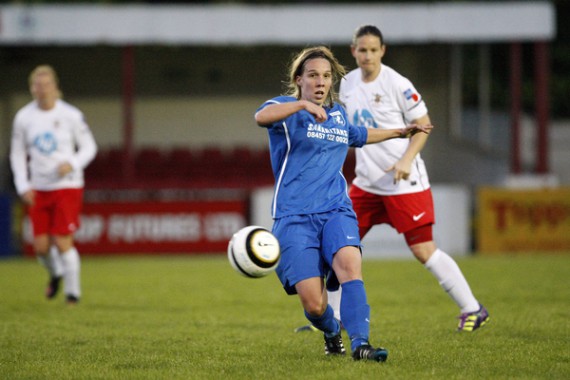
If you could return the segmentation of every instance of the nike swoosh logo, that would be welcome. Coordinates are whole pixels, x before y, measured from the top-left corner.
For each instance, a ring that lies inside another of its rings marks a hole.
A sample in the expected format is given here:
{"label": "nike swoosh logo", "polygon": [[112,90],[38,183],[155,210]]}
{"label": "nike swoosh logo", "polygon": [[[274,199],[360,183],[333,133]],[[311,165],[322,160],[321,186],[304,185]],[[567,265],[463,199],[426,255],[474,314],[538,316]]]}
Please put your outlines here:
{"label": "nike swoosh logo", "polygon": [[413,215],[413,217],[412,217],[414,221],[417,221],[422,218],[425,214],[425,212],[423,212],[417,215]]}

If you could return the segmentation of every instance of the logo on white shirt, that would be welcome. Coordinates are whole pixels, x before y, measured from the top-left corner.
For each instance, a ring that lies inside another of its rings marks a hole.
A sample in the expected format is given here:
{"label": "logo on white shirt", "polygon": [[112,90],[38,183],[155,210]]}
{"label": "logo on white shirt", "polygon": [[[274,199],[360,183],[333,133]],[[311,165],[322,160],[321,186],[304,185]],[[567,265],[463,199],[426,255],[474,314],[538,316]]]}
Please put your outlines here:
{"label": "logo on white shirt", "polygon": [[42,154],[48,155],[57,149],[57,141],[54,135],[50,132],[46,132],[35,137],[33,144]]}
{"label": "logo on white shirt", "polygon": [[370,112],[370,111],[366,109],[359,110],[357,110],[354,114],[353,119],[353,123],[356,125],[360,125],[364,126],[368,128],[378,128],[378,126],[375,121],[373,116]]}

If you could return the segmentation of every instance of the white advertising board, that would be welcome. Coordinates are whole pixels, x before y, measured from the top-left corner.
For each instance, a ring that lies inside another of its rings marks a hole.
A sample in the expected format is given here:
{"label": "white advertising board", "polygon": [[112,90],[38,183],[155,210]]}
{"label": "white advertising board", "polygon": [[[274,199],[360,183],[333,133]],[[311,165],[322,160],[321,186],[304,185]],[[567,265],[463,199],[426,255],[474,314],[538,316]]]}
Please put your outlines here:
{"label": "white advertising board", "polygon": [[[454,256],[462,256],[470,253],[472,236],[470,228],[471,222],[471,195],[469,189],[462,185],[432,185],[432,190],[434,201],[436,223],[433,230],[434,240],[441,249]],[[414,258],[407,246],[403,235],[398,234],[394,229],[386,225],[373,227],[363,240],[363,251],[366,258]],[[270,212],[273,193],[273,188],[256,189],[252,197],[250,214],[252,223],[271,229],[272,221]]]}

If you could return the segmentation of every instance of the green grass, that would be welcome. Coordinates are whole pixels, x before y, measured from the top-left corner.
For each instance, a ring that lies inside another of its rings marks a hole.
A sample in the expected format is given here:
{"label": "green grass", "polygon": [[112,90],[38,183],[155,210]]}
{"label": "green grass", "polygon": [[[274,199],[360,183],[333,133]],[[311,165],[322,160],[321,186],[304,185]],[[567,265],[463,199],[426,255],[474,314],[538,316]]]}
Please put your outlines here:
{"label": "green grass", "polygon": [[306,323],[298,299],[284,294],[276,276],[254,280],[241,277],[231,269],[224,256],[208,257],[161,256],[82,258],[84,298],[78,307],[66,307],[61,296],[49,302],[42,297],[47,276],[34,259],[0,260],[0,379],[7,379],[310,379],[570,379],[570,255],[535,255],[467,258],[458,260],[476,295],[490,309],[491,323],[472,334],[455,332],[457,309],[432,276],[415,261],[366,261],[364,269],[369,301],[372,308],[371,341],[389,348],[390,354],[387,363],[354,362],[348,357],[324,357],[322,335],[308,332],[295,334],[292,329]]}

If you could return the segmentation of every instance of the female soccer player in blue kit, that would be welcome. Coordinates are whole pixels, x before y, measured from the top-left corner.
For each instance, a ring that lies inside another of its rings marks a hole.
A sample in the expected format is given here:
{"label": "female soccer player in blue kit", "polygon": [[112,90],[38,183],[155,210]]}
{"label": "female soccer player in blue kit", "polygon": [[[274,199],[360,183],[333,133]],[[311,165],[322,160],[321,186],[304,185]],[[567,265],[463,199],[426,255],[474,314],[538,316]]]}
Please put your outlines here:
{"label": "female soccer player in blue kit", "polygon": [[346,72],[327,47],[313,47],[302,50],[292,61],[289,72],[289,94],[271,99],[262,104],[255,114],[257,124],[268,129],[272,166],[276,182],[272,207],[272,215],[274,219],[273,232],[280,242],[282,257],[276,272],[288,295],[298,294],[307,318],[315,327],[324,332],[326,354],[345,354],[345,349],[341,337],[340,326],[327,302],[326,289],[342,288],[343,294],[340,309],[343,324],[351,341],[352,357],[356,360],[374,360],[383,363],[389,354],[385,348],[374,348],[369,342],[370,308],[368,304],[361,271],[360,241],[357,220],[347,193],[347,183],[342,174],[342,168],[349,146],[359,147],[393,138],[405,138],[419,132],[429,133],[431,126],[410,126],[400,129],[369,129],[349,124],[344,109],[336,101],[334,86]]}

